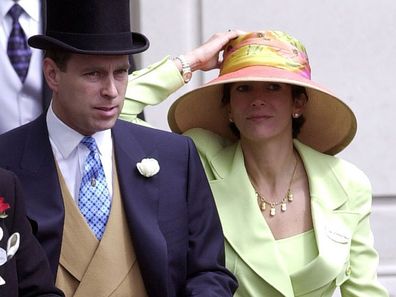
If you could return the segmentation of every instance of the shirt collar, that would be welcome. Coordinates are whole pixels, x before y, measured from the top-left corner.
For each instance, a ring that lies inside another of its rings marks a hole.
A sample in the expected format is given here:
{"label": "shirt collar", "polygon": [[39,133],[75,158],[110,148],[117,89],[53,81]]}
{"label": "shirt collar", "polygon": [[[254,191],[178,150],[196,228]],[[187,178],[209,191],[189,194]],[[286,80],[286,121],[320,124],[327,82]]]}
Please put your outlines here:
{"label": "shirt collar", "polygon": [[[70,155],[76,148],[79,144],[84,136],[71,128],[61,121],[56,115],[53,111],[51,103],[47,113],[47,125],[50,139],[58,149],[64,159],[67,159]],[[106,130],[97,132],[92,135],[96,142],[100,156],[101,155],[109,150],[107,148],[109,143],[111,143],[111,129]]]}
{"label": "shirt collar", "polygon": [[1,16],[5,17],[12,6],[16,3],[20,5],[29,16],[29,17],[38,22],[39,22],[40,19],[41,9],[40,1],[24,0],[22,0],[15,2],[11,0],[1,0],[0,3],[0,10]]}

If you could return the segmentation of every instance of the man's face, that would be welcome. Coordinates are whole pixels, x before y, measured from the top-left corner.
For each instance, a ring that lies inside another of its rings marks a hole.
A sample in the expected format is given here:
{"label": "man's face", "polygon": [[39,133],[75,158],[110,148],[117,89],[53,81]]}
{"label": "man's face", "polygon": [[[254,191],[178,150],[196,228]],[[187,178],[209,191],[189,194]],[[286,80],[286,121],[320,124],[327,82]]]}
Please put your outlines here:
{"label": "man's face", "polygon": [[67,64],[66,71],[60,71],[52,60],[44,61],[44,68],[49,63],[53,68],[54,81],[49,85],[53,91],[53,109],[56,115],[67,125],[78,132],[84,135],[91,135],[96,132],[112,128],[121,111],[128,80],[128,72],[129,64],[127,55],[116,55],[112,56],[104,55],[87,55],[73,54]]}

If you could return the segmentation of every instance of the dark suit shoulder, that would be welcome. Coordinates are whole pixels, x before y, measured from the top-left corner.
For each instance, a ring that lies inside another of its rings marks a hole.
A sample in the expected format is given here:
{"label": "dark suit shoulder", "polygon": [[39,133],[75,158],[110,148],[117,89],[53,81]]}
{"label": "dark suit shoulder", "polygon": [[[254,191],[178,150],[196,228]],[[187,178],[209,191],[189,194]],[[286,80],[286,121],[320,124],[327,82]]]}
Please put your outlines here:
{"label": "dark suit shoulder", "polygon": [[184,136],[179,134],[159,129],[153,127],[149,127],[136,124],[127,121],[121,120],[117,120],[117,121],[116,125],[124,129],[130,129],[130,130],[135,132],[136,133],[146,134],[150,136],[164,137],[168,138],[168,137],[176,139],[186,138]]}
{"label": "dark suit shoulder", "polygon": [[175,146],[186,145],[186,143],[192,143],[192,140],[188,137],[179,134],[150,127],[143,126],[122,120],[118,120],[115,128],[120,131],[123,131],[126,135],[130,133],[136,138],[140,140],[140,142],[144,144],[155,145],[161,144],[161,148],[167,145],[173,145]]}
{"label": "dark suit shoulder", "polygon": [[36,121],[30,122],[28,123],[13,129],[2,134],[0,134],[0,146],[6,146],[8,141],[19,141],[27,136],[32,126],[38,125],[37,124],[38,119],[34,120]]}
{"label": "dark suit shoulder", "polygon": [[15,181],[16,175],[12,172],[3,168],[0,168],[0,187],[3,184],[9,184],[10,182],[15,183]]}
{"label": "dark suit shoulder", "polygon": [[0,135],[0,154],[3,158],[0,158],[0,167],[4,167],[4,163],[5,163],[7,159],[15,159],[21,156],[27,142],[34,144],[38,142],[42,141],[43,138],[38,136],[48,135],[45,119],[45,115],[43,115],[31,122],[16,128],[5,133]]}

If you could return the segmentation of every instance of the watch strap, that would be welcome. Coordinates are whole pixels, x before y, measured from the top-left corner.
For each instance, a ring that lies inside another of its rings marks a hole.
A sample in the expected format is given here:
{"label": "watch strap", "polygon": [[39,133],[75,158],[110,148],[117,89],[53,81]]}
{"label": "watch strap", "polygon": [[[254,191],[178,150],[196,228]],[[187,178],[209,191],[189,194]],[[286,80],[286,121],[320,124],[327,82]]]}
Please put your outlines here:
{"label": "watch strap", "polygon": [[191,79],[192,75],[192,72],[190,64],[188,63],[183,55],[181,55],[174,58],[174,59],[179,61],[180,62],[182,67],[181,71],[181,75],[183,79],[184,83],[188,83]]}

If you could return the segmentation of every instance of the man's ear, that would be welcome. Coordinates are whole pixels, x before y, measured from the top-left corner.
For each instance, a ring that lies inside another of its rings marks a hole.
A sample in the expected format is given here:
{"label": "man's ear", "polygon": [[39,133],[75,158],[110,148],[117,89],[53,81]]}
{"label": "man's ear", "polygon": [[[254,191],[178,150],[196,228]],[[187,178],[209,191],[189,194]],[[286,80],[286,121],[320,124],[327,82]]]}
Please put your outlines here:
{"label": "man's ear", "polygon": [[44,76],[50,89],[54,92],[57,92],[58,90],[60,74],[61,71],[53,60],[49,58],[44,58],[43,63],[43,70]]}

